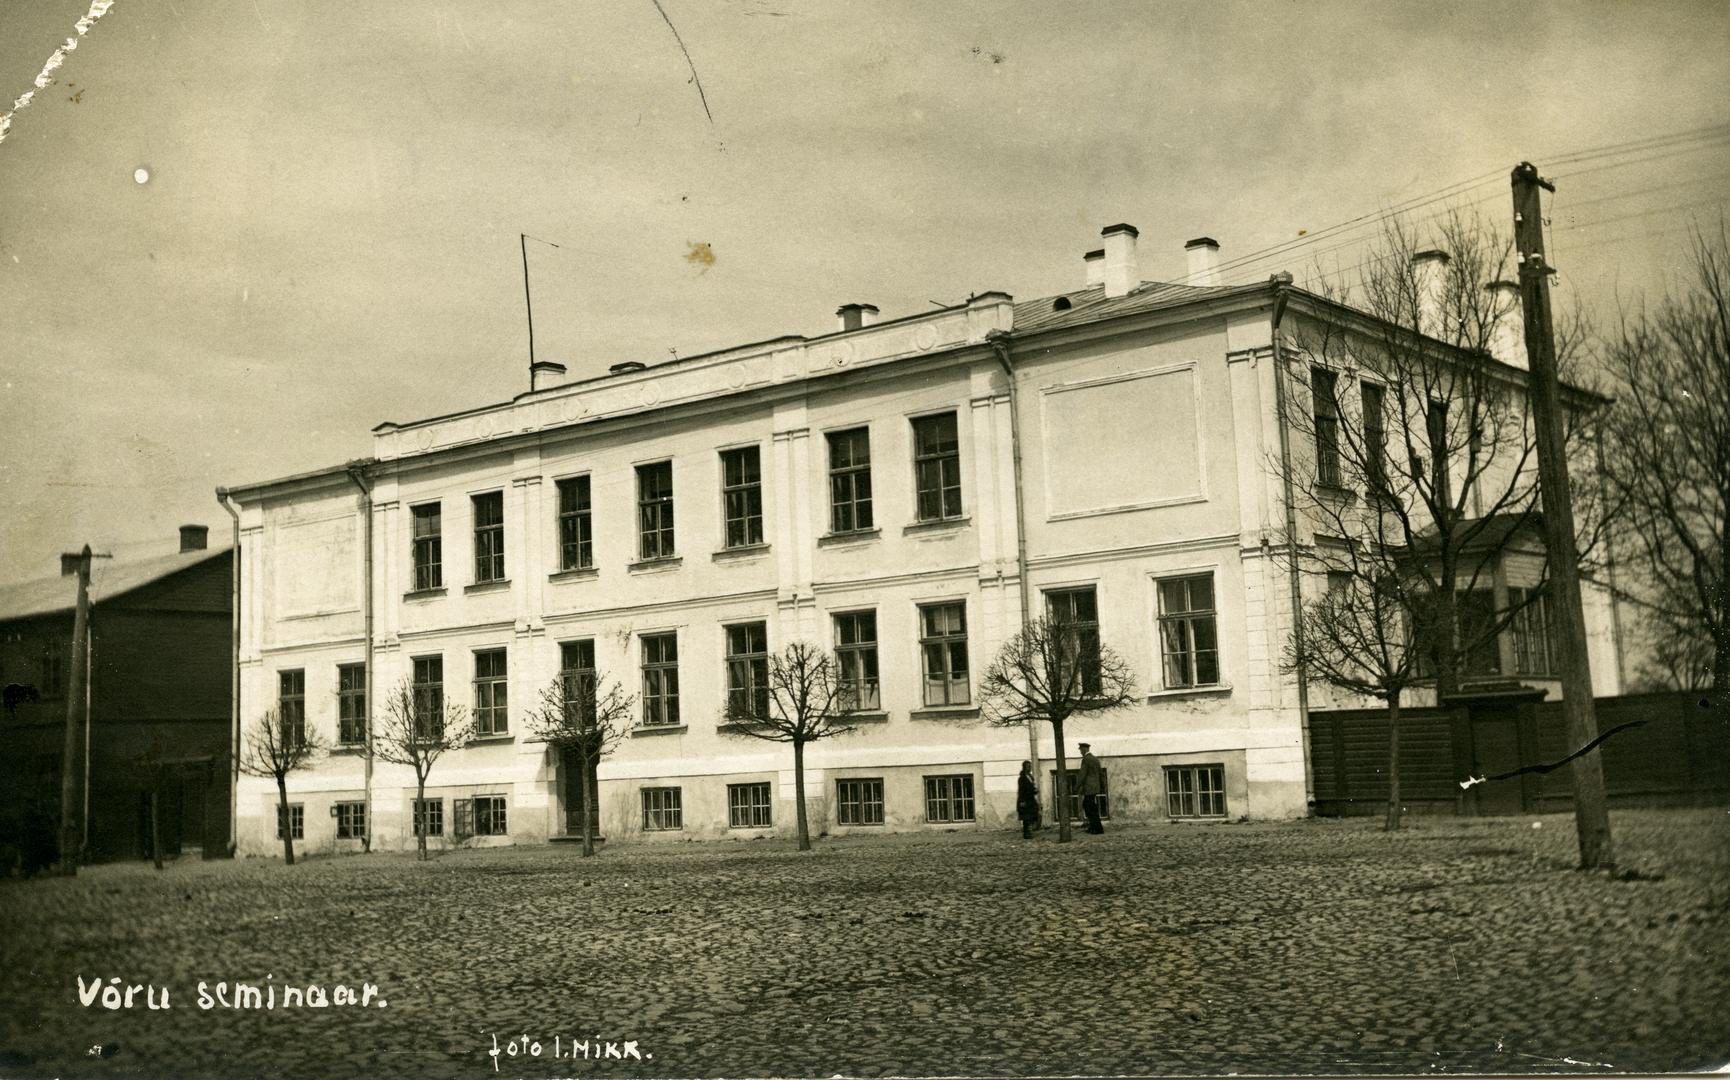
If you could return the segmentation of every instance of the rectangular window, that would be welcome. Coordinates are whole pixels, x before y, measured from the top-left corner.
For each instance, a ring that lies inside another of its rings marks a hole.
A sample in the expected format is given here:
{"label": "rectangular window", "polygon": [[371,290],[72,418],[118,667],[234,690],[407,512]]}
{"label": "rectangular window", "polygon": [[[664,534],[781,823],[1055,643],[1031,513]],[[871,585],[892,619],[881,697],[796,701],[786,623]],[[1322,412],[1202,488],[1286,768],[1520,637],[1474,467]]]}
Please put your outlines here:
{"label": "rectangular window", "polygon": [[725,525],[725,547],[735,548],[762,544],[764,538],[760,456],[758,447],[752,446],[723,451],[721,455],[723,486],[722,490]]}
{"label": "rectangular window", "polygon": [[728,698],[728,710],[735,717],[766,717],[769,713],[769,664],[765,623],[758,622],[725,627]]}
{"label": "rectangular window", "polygon": [[1219,683],[1219,669],[1214,591],[1211,573],[1189,577],[1166,579],[1158,582],[1160,631],[1165,688],[1172,689],[1212,685]]}
{"label": "rectangular window", "polygon": [[675,633],[645,635],[641,638],[644,722],[644,726],[664,726],[677,725],[680,721],[677,640]]}
{"label": "rectangular window", "polygon": [[296,746],[306,743],[305,714],[305,682],[304,669],[279,671],[279,691],[278,716],[282,740],[285,746]]}
{"label": "rectangular window", "polygon": [[504,795],[482,795],[473,798],[473,836],[503,836],[508,834],[507,800]]}
{"label": "rectangular window", "polygon": [[362,802],[337,802],[335,806],[337,824],[336,835],[338,839],[363,839],[366,835],[366,804]]}
{"label": "rectangular window", "polygon": [[64,697],[67,691],[66,656],[69,650],[63,642],[56,641],[44,645],[43,651],[38,659],[38,678],[37,687],[41,697],[47,699],[59,699]]}
{"label": "rectangular window", "polygon": [[772,825],[771,785],[766,782],[728,785],[729,828],[766,828]]}
{"label": "rectangular window", "polygon": [[[1068,808],[1070,820],[1080,821],[1084,816],[1081,800],[1080,773],[1078,769],[1066,769],[1069,795]],[[1100,784],[1101,790],[1096,803],[1100,817],[1104,820],[1110,820],[1109,789],[1109,769],[1102,766],[1100,772]],[[1055,790],[1057,776],[1056,770],[1051,770],[1049,776]]]}
{"label": "rectangular window", "polygon": [[414,587],[416,591],[442,588],[442,569],[441,506],[435,502],[412,507],[412,554]]}
{"label": "rectangular window", "polygon": [[830,487],[831,495],[831,532],[838,533],[868,530],[874,527],[870,466],[869,433],[867,427],[828,433]]}
{"label": "rectangular window", "polygon": [[672,557],[675,553],[673,486],[672,463],[666,462],[637,466],[640,545],[640,559],[647,560]]}
{"label": "rectangular window", "polygon": [[503,499],[502,491],[472,496],[474,535],[475,583],[487,583],[506,580],[505,563]]}
{"label": "rectangular window", "polygon": [[417,735],[428,738],[436,738],[442,735],[444,712],[442,656],[414,657],[411,687]]}
{"label": "rectangular window", "polygon": [[[304,840],[304,804],[298,803],[292,803],[287,806],[290,835],[293,840]],[[277,806],[277,832],[276,837],[279,841],[283,839],[283,808],[279,802]]]}
{"label": "rectangular window", "polygon": [[1066,681],[1073,679],[1072,687],[1064,691],[1064,697],[1099,695],[1101,687],[1100,638],[1095,586],[1052,590],[1046,593],[1048,615],[1053,633],[1060,635],[1065,662],[1063,675]]}
{"label": "rectangular window", "polygon": [[973,777],[969,775],[950,775],[946,776],[928,776],[924,778],[926,821],[933,823],[949,823],[970,822],[974,820],[974,800]]}
{"label": "rectangular window", "polygon": [[837,781],[837,823],[841,825],[884,825],[883,782],[881,778],[863,779],[843,779]]}
{"label": "rectangular window", "polygon": [[641,788],[643,819],[643,830],[648,831],[670,831],[682,829],[682,812],[681,789],[677,787]]}
{"label": "rectangular window", "polygon": [[1494,631],[1497,621],[1493,594],[1487,590],[1458,593],[1456,604],[1457,641],[1460,648],[1460,673],[1475,676],[1500,674],[1502,669],[1498,634]]}
{"label": "rectangular window", "polygon": [[1431,483],[1435,501],[1440,505],[1446,507],[1452,504],[1449,459],[1448,430],[1448,404],[1444,401],[1431,400],[1426,415],[1426,432],[1431,458]]}
{"label": "rectangular window", "polygon": [[918,521],[932,521],[956,518],[962,516],[961,473],[956,413],[913,419]]}
{"label": "rectangular window", "polygon": [[477,735],[501,735],[508,732],[508,697],[507,654],[504,648],[474,652],[474,703],[475,731]]}
{"label": "rectangular window", "polygon": [[442,798],[430,798],[423,800],[414,800],[412,810],[414,836],[440,837],[444,836],[444,803]]}
{"label": "rectangular window", "polygon": [[339,742],[346,745],[365,744],[367,728],[367,670],[364,664],[347,664],[338,666]]}
{"label": "rectangular window", "polygon": [[1170,766],[1165,769],[1169,816],[1176,818],[1223,817],[1227,814],[1222,764],[1210,764],[1194,766]]}
{"label": "rectangular window", "polygon": [[1516,674],[1545,676],[1555,674],[1558,669],[1554,645],[1554,624],[1552,619],[1548,592],[1544,590],[1509,588],[1509,607],[1515,611],[1512,617],[1512,633],[1514,649],[1514,670]]}
{"label": "rectangular window", "polygon": [[1360,391],[1363,433],[1363,452],[1366,484],[1371,491],[1385,491],[1387,486],[1386,460],[1387,438],[1384,388],[1375,382],[1363,381],[1360,385]]}
{"label": "rectangular window", "polygon": [[1311,383],[1315,434],[1316,474],[1317,484],[1338,488],[1341,483],[1339,430],[1339,408],[1336,395],[1337,375],[1333,372],[1320,367],[1311,369]]}
{"label": "rectangular window", "polygon": [[561,678],[563,682],[564,707],[569,721],[583,728],[592,723],[597,681],[594,642],[586,639],[561,643]]}
{"label": "rectangular window", "polygon": [[970,702],[965,606],[962,602],[919,606],[923,671],[923,701],[926,706],[961,705]]}
{"label": "rectangular window", "polygon": [[877,638],[875,611],[840,613],[835,616],[836,651],[844,706],[857,711],[874,711],[880,708]]}
{"label": "rectangular window", "polygon": [[559,509],[560,569],[564,571],[593,568],[592,517],[590,499],[590,476],[580,476],[557,481]]}

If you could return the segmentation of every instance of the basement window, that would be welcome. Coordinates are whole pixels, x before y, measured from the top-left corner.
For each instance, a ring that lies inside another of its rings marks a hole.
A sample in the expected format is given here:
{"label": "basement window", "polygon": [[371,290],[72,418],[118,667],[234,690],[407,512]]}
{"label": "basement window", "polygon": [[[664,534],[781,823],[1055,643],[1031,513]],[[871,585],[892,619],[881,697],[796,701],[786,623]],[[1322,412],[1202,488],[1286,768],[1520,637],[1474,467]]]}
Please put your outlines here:
{"label": "basement window", "polygon": [[1053,308],[1056,311],[1066,311],[1072,309],[1072,304],[1068,297],[1059,297],[1054,301]]}

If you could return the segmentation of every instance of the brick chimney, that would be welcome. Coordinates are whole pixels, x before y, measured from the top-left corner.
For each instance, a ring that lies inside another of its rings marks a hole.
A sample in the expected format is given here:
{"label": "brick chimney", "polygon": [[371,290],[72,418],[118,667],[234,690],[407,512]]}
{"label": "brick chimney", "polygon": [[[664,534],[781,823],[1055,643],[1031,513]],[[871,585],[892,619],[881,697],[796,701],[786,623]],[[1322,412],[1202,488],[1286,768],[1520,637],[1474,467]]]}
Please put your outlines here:
{"label": "brick chimney", "polygon": [[1195,286],[1216,286],[1220,284],[1218,264],[1219,242],[1209,237],[1199,237],[1185,244],[1188,266],[1187,284]]}
{"label": "brick chimney", "polygon": [[1105,295],[1109,298],[1127,296],[1140,282],[1136,256],[1136,242],[1139,230],[1130,225],[1121,223],[1109,226],[1102,230],[1104,241],[1104,277]]}
{"label": "brick chimney", "polygon": [[1086,287],[1090,288],[1103,285],[1105,273],[1105,252],[1103,248],[1087,252],[1084,256],[1085,276]]}
{"label": "brick chimney", "polygon": [[208,535],[208,527],[201,525],[183,525],[179,527],[180,545],[180,551],[184,552],[207,549]]}
{"label": "brick chimney", "polygon": [[1432,249],[1414,253],[1411,257],[1412,274],[1417,295],[1417,327],[1421,333],[1432,336],[1443,337],[1443,296],[1450,257],[1446,252]]}
{"label": "brick chimney", "polygon": [[567,369],[565,364],[551,361],[535,361],[531,366],[531,391],[546,389],[562,385],[566,380]]}
{"label": "brick chimney", "polygon": [[880,310],[874,305],[869,304],[849,303],[838,308],[836,312],[838,322],[837,329],[842,332],[855,330],[877,323]]}
{"label": "brick chimney", "polygon": [[1523,312],[1518,283],[1499,279],[1484,286],[1492,295],[1493,310],[1499,313],[1491,338],[1490,352],[1496,360],[1524,369],[1528,367],[1528,358],[1525,346]]}

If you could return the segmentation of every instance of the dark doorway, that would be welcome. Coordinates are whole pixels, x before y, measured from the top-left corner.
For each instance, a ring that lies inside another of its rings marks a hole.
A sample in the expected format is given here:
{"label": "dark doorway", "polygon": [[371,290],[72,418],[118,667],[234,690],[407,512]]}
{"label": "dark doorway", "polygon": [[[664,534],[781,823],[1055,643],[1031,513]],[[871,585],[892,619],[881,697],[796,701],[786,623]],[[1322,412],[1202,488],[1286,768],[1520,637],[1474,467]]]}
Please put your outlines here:
{"label": "dark doorway", "polygon": [[582,814],[585,784],[596,793],[590,814],[591,833],[596,839],[600,837],[598,786],[596,776],[596,763],[591,762],[587,770],[583,769],[579,755],[573,750],[567,749],[562,752],[561,766],[565,813],[565,833],[570,836],[581,836],[583,832]]}
{"label": "dark doorway", "polygon": [[[1479,777],[1511,772],[1521,767],[1519,731],[1516,720],[1512,715],[1487,717],[1474,715],[1471,726],[1473,758],[1470,775]],[[1479,815],[1518,815],[1524,810],[1521,777],[1474,784],[1475,809]]]}

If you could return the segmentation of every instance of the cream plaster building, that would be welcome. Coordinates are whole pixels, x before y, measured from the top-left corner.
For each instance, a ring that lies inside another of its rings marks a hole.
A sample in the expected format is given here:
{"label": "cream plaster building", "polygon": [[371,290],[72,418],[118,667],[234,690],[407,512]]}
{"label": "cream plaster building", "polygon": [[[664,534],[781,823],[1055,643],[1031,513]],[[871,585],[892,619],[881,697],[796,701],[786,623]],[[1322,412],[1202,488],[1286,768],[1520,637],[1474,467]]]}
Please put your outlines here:
{"label": "cream plaster building", "polygon": [[[1190,284],[1141,283],[1133,228],[1113,225],[1087,260],[1087,287],[1027,303],[987,291],[958,306],[878,322],[870,305],[844,306],[834,334],[780,338],[655,365],[620,364],[606,377],[565,383],[558,364],[537,364],[535,388],[506,403],[377,430],[371,459],[224,492],[237,512],[242,574],[239,638],[240,717],[297,712],[339,749],[290,779],[294,833],[311,852],[413,845],[413,775],[367,758],[363,734],[378,693],[408,680],[470,708],[487,734],[437,763],[428,785],[427,829],[439,845],[543,841],[577,832],[582,775],[527,734],[522,715],[565,666],[591,666],[641,695],[637,726],[597,771],[601,829],[607,837],[748,837],[792,830],[792,751],[719,731],[731,670],[800,639],[838,650],[878,704],[853,734],[808,747],[807,789],[813,832],[998,827],[1013,819],[1017,770],[1030,751],[1026,732],[987,727],[978,716],[978,678],[1028,607],[1096,617],[1103,640],[1132,664],[1141,688],[1135,708],[1071,724],[1069,740],[1088,739],[1108,770],[1108,814],[1119,820],[1303,816],[1308,800],[1301,689],[1278,665],[1291,617],[1294,578],[1278,554],[1286,530],[1275,373],[1275,318],[1307,301],[1285,278],[1243,287],[1213,286],[1215,243],[1192,241]],[[242,778],[236,802],[241,850],[278,852],[274,784]],[[1039,748],[1047,792],[1053,751],[1047,732]]]}

